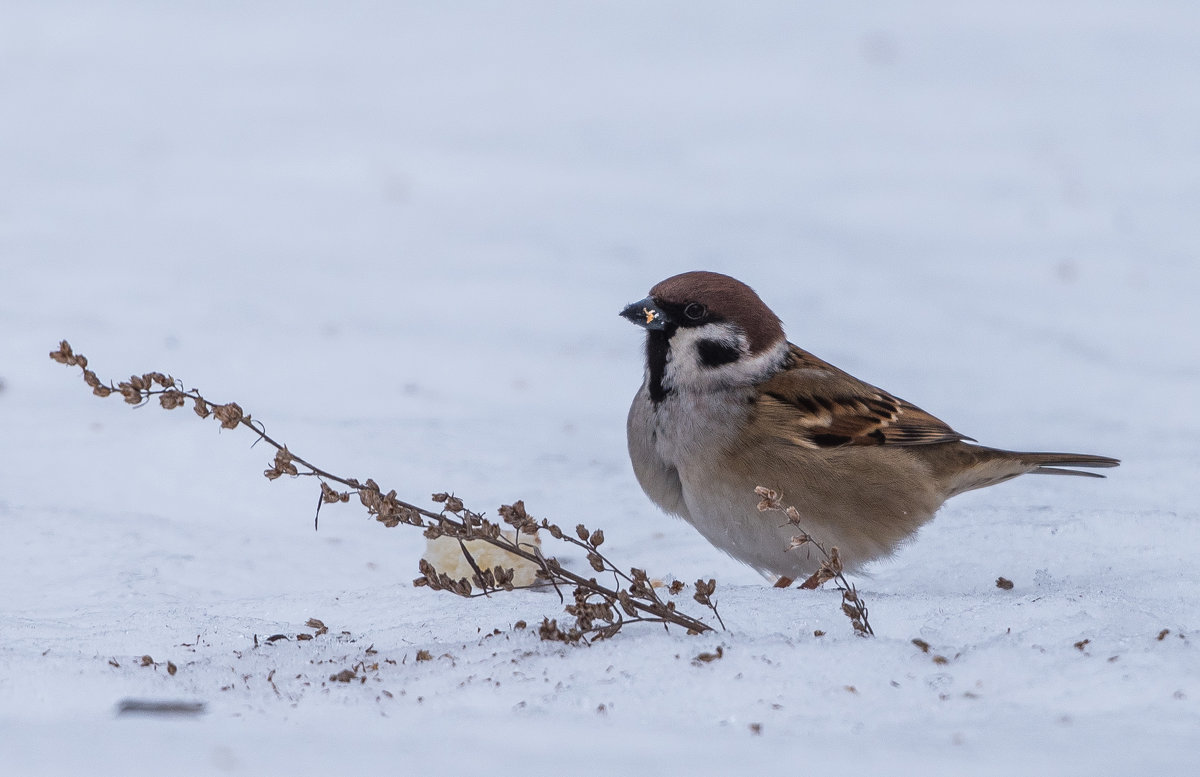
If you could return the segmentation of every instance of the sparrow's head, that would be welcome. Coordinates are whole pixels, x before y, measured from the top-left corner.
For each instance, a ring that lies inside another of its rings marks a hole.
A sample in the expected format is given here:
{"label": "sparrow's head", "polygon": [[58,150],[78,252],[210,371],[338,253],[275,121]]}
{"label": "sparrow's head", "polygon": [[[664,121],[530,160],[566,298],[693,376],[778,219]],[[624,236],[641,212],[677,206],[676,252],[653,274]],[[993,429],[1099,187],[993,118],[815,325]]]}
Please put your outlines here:
{"label": "sparrow's head", "polygon": [[727,275],[704,271],[692,271],[667,278],[653,287],[648,297],[625,308],[620,315],[648,330],[647,348],[651,395],[657,400],[675,388],[703,389],[744,385],[760,381],[776,368],[786,349],[786,341],[780,320],[749,286]]}

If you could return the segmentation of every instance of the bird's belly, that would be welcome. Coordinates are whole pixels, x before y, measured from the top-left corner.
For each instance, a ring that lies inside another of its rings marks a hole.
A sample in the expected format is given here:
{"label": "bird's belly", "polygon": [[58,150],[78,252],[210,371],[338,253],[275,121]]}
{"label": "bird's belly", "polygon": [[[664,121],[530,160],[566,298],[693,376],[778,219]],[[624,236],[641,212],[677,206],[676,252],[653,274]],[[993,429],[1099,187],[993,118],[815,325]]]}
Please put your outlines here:
{"label": "bird's belly", "polygon": [[[710,463],[679,466],[679,473],[690,522],[715,546],[766,574],[797,578],[814,573],[824,556],[813,545],[792,546],[790,539],[805,532],[816,538],[827,550],[836,546],[848,569],[855,569],[872,560],[889,554],[934,514],[941,500],[916,488],[921,480],[905,469],[907,462],[901,458],[879,480],[855,483],[847,473],[858,471],[844,460],[857,452],[815,452],[797,454],[811,457],[802,466],[797,462],[778,462],[762,471],[749,473],[735,461],[746,457],[717,457]],[[792,525],[781,511],[758,511],[761,498],[754,490],[760,485],[781,493],[783,504],[796,506],[801,518],[800,526]]]}
{"label": "bird's belly", "polygon": [[[714,546],[765,574],[796,576],[800,573],[793,567],[804,566],[808,553],[792,558],[786,551],[790,537],[799,531],[784,528],[787,519],[782,513],[757,511],[759,498],[747,482],[732,482],[713,473],[680,472],[689,521]],[[813,563],[807,572],[815,571],[817,563]]]}

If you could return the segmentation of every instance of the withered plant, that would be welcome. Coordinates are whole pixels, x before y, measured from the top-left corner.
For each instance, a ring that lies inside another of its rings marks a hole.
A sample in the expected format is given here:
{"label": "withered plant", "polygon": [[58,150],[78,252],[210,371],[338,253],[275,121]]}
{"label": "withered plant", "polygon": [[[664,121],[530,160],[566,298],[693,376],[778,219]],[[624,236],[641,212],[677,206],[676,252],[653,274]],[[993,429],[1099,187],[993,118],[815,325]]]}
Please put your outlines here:
{"label": "withered plant", "polygon": [[[827,548],[801,527],[801,516],[795,506],[784,506],[780,492],[759,485],[755,490],[761,498],[757,510],[782,512],[787,518],[787,525],[794,526],[799,533],[790,538],[788,550],[809,546],[816,548],[822,557],[818,570],[798,586],[803,589],[817,589],[832,579],[842,595],[842,611],[850,620],[855,633],[861,636],[873,636],[873,631],[869,622],[867,607],[854,586],[847,581],[843,572],[843,564],[837,547]],[[794,580],[782,577],[776,586],[789,587]]]}
{"label": "withered plant", "polygon": [[[568,589],[572,600],[564,607],[574,622],[564,630],[555,620],[544,619],[538,631],[542,639],[572,643],[612,637],[629,623],[655,623],[679,626],[692,635],[712,630],[712,625],[678,610],[675,602],[661,596],[645,571],[634,567],[624,572],[600,550],[606,538],[601,530],[590,531],[580,523],[572,533],[545,519],[538,520],[528,514],[522,501],[500,507],[499,516],[512,530],[502,533],[502,525],[467,508],[459,498],[449,493],[435,493],[431,499],[441,507],[435,512],[399,499],[395,490],[386,491],[372,479],[343,478],[311,464],[265,433],[265,427],[235,402],[215,403],[171,376],[152,371],[115,384],[102,382],[90,368],[86,356],[74,352],[65,339],[49,357],[64,365],[81,367],[85,383],[100,397],[119,395],[129,405],[142,406],[156,396],[161,407],[170,410],[190,404],[197,417],[215,419],[224,430],[245,426],[275,450],[274,460],[264,474],[271,481],[283,476],[316,478],[320,487],[317,516],[322,505],[349,501],[353,491],[371,516],[388,528],[405,525],[421,528],[428,539],[447,537],[456,539],[473,573],[470,577],[453,578],[423,558],[414,584],[471,598],[524,588],[553,588],[565,604]],[[467,541],[486,542],[536,566],[535,583],[526,586],[514,585],[514,568],[499,566],[481,568],[466,546]],[[555,557],[544,555],[538,545],[525,539],[542,533],[583,551],[592,570],[612,579],[608,585],[565,568]],[[716,584],[714,580],[695,582],[694,600],[710,610],[723,629],[724,625],[712,598]],[[666,590],[670,598],[678,595],[685,587],[677,581]],[[350,491],[339,491],[330,484],[342,485]]]}

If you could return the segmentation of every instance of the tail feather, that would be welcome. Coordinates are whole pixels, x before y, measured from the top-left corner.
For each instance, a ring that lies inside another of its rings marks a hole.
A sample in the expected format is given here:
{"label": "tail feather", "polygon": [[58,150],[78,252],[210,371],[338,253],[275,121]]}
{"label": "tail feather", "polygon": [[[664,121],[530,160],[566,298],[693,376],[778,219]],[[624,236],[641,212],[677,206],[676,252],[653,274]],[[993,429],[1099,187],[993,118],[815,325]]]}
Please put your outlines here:
{"label": "tail feather", "polygon": [[1086,454],[1051,453],[1022,453],[1017,454],[1022,462],[1034,466],[1028,472],[1036,474],[1067,475],[1104,478],[1102,474],[1074,469],[1065,469],[1065,467],[1107,468],[1116,467],[1121,463],[1118,459],[1102,456]]}
{"label": "tail feather", "polygon": [[1065,475],[1098,478],[1104,479],[1106,475],[1094,472],[1080,470],[1051,467],[1045,467],[1043,466],[1029,471],[1029,474]]}

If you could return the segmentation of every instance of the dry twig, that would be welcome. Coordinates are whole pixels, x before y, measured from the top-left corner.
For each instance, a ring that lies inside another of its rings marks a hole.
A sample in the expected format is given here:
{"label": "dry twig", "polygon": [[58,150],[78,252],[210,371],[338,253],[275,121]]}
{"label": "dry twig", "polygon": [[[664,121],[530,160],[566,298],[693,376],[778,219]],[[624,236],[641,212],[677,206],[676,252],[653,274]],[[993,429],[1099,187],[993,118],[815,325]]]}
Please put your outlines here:
{"label": "dry twig", "polygon": [[759,485],[754,491],[762,498],[757,507],[761,511],[779,511],[784,513],[790,525],[795,526],[799,533],[791,538],[788,550],[808,545],[816,547],[822,557],[819,569],[798,587],[805,589],[816,589],[833,579],[842,596],[841,610],[850,620],[855,632],[861,636],[874,636],[873,631],[869,622],[867,607],[854,586],[847,581],[843,573],[843,565],[837,547],[828,548],[801,528],[801,516],[795,506],[784,506],[781,493]]}
{"label": "dry twig", "polygon": [[[431,499],[442,506],[436,513],[399,499],[395,490],[384,491],[375,481],[341,477],[311,464],[266,434],[264,426],[235,403],[215,403],[171,376],[158,372],[136,375],[115,385],[101,382],[83,354],[76,354],[65,339],[49,358],[64,365],[81,367],[85,383],[101,398],[118,393],[129,405],[140,406],[156,396],[163,409],[176,409],[189,403],[200,418],[213,417],[225,430],[245,426],[276,451],[272,463],[263,473],[271,481],[285,475],[315,477],[321,485],[317,513],[322,505],[349,501],[353,491],[371,516],[388,528],[403,524],[423,528],[426,538],[450,537],[458,540],[474,575],[454,579],[422,558],[414,585],[443,590],[468,598],[523,588],[554,588],[565,602],[561,587],[573,587],[572,602],[564,607],[575,623],[564,630],[553,620],[545,618],[539,630],[542,639],[574,643],[613,636],[628,623],[657,623],[680,626],[691,635],[709,631],[714,627],[677,609],[675,602],[661,598],[644,571],[633,567],[626,573],[599,550],[605,539],[604,532],[577,525],[573,535],[545,519],[537,520],[528,514],[522,501],[500,507],[499,517],[515,531],[512,536],[503,535],[501,525],[467,508],[459,498],[449,493],[436,493]],[[536,581],[530,586],[513,585],[514,569],[500,566],[481,569],[464,544],[471,539],[488,543],[537,566]],[[544,556],[536,544],[521,540],[544,531],[555,539],[583,550],[593,571],[613,577],[609,586],[564,568],[554,557]],[[711,610],[720,624],[720,617],[711,598],[716,581],[696,581],[695,600]],[[671,586],[670,595],[677,595],[683,587]],[[350,489],[338,492],[330,483]]]}

